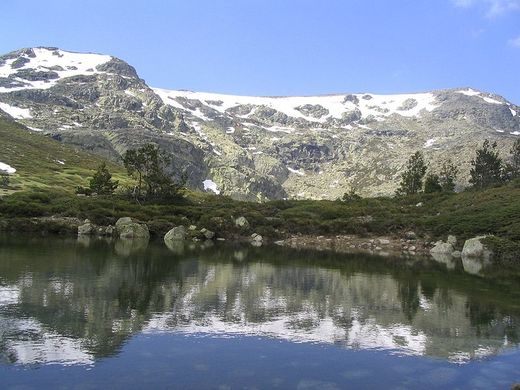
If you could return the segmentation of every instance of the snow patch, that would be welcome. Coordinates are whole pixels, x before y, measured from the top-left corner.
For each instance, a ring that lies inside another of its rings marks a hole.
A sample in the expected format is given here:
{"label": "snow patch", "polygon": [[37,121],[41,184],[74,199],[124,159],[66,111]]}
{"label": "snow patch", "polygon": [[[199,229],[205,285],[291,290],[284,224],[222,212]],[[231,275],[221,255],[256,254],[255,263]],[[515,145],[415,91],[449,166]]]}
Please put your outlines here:
{"label": "snow patch", "polygon": [[470,88],[469,88],[465,90],[455,91],[458,93],[468,96],[479,96],[482,94],[478,91],[474,90]]}
{"label": "snow patch", "polygon": [[515,132],[510,132],[511,135],[520,135],[520,131],[513,131]]}
{"label": "snow patch", "polygon": [[512,116],[517,116],[517,113],[514,109],[510,108],[510,113],[511,111]]}
{"label": "snow patch", "polygon": [[4,103],[0,103],[0,109],[2,110],[11,116],[16,119],[31,119],[32,117],[29,109],[25,109],[9,105],[9,104]]}
{"label": "snow patch", "polygon": [[[212,101],[222,101],[221,105],[211,107],[223,114],[227,114],[226,110],[242,105],[262,106],[273,109],[294,118],[302,118],[309,122],[324,123],[330,119],[341,119],[343,113],[357,109],[361,111],[363,119],[370,116],[380,120],[393,114],[409,117],[418,116],[423,110],[431,111],[437,107],[436,99],[434,95],[430,93],[402,94],[392,95],[371,95],[370,101],[362,98],[367,94],[354,94],[357,99],[357,103],[350,101],[344,102],[346,95],[309,96],[291,97],[260,97],[227,95],[212,93],[151,88],[162,98],[163,102],[179,108],[187,109],[175,101],[176,98],[183,98],[197,100],[201,102]],[[296,108],[306,105],[319,105],[328,110],[330,114],[317,118],[306,115]],[[400,109],[406,101],[413,98],[417,103],[414,107],[404,111]],[[281,130],[270,128],[269,131],[279,131]],[[241,117],[248,118],[250,114]]]}
{"label": "snow patch", "polygon": [[287,168],[288,170],[293,173],[301,176],[305,176],[305,172],[288,167]]}
{"label": "snow patch", "polygon": [[499,101],[488,97],[482,96],[481,98],[485,101],[492,104],[496,104],[500,105],[503,104],[503,103]]}
{"label": "snow patch", "polygon": [[466,90],[455,91],[458,93],[468,96],[475,96],[480,98],[486,102],[491,104],[495,104],[502,105],[503,103],[495,99],[486,96],[482,93],[472,89],[470,88]]}
{"label": "snow patch", "polygon": [[36,132],[41,132],[44,130],[42,129],[29,126],[25,126],[29,129]]}
{"label": "snow patch", "polygon": [[436,140],[437,139],[431,138],[433,139],[428,139],[425,143],[423,147],[424,148],[429,148],[435,144]]}
{"label": "snow patch", "polygon": [[216,183],[210,179],[207,179],[203,181],[204,190],[206,191],[209,190],[213,192],[218,195],[220,192]]}
{"label": "snow patch", "polygon": [[23,80],[19,80],[28,85],[22,87],[2,88],[0,92],[4,92],[28,89],[48,89],[55,85],[58,80],[63,78],[86,74],[107,73],[95,70],[96,67],[110,61],[113,57],[106,55],[87,53],[77,53],[60,50],[51,50],[47,48],[34,48],[33,51],[36,57],[32,58],[25,54],[21,55],[20,58],[25,58],[29,61],[17,69],[13,69],[11,66],[15,59],[6,61],[4,65],[0,67],[0,77],[8,77],[20,70],[29,69],[33,69],[36,71],[51,71],[58,74],[58,78],[50,80],[33,81]]}
{"label": "snow patch", "polygon": [[16,169],[11,166],[5,163],[1,162],[0,163],[0,171],[3,171],[9,174],[12,174],[16,172]]}

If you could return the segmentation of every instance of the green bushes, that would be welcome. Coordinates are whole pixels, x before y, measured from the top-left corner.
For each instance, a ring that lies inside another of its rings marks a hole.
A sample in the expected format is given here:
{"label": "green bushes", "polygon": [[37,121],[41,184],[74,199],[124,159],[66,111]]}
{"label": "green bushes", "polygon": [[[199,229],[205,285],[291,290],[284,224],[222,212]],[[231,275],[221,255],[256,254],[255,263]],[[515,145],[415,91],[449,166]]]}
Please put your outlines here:
{"label": "green bushes", "polygon": [[[0,216],[4,218],[37,217],[56,215],[89,219],[98,224],[113,224],[119,217],[129,216],[148,223],[152,234],[162,234],[174,226],[182,224],[187,226],[191,224],[207,228],[225,236],[250,234],[254,232],[273,238],[296,233],[319,235],[358,234],[396,234],[406,230],[413,230],[420,235],[429,235],[432,240],[451,234],[457,235],[461,240],[483,234],[493,234],[512,241],[520,241],[520,188],[516,181],[506,186],[478,191],[467,191],[459,194],[441,193],[429,194],[423,193],[395,198],[375,198],[353,199],[348,202],[334,201],[289,200],[258,203],[234,201],[225,197],[196,194],[188,196],[172,204],[162,203],[145,203],[140,205],[122,196],[76,196],[64,191],[44,190],[15,193],[0,200]],[[250,230],[242,231],[234,226],[234,219],[244,215],[251,224]]]}
{"label": "green bushes", "polygon": [[516,242],[499,237],[486,237],[483,241],[493,252],[496,260],[503,265],[514,265],[516,266],[520,265],[519,255],[520,251],[520,242]]}

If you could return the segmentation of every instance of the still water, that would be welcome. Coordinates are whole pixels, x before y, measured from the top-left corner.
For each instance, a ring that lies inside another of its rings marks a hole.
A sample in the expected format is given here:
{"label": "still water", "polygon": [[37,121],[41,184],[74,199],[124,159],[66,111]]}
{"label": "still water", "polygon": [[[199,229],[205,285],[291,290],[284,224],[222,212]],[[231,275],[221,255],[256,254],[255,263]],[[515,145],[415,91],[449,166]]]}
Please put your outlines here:
{"label": "still water", "polygon": [[381,388],[507,389],[520,380],[520,276],[510,273],[503,274],[481,264],[439,259],[435,261],[386,258],[228,245],[199,245],[167,247],[162,243],[38,238],[25,239],[0,238],[0,388],[198,388],[230,389],[257,388],[304,389]]}

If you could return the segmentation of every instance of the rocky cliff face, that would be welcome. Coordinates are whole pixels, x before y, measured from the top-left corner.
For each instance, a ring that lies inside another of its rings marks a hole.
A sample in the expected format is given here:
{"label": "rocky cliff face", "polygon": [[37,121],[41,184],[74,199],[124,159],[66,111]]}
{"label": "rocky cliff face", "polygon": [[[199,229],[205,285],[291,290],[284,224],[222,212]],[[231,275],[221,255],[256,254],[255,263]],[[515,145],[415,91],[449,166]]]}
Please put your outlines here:
{"label": "rocky cliff face", "polygon": [[171,173],[178,176],[186,169],[192,186],[201,189],[205,186],[240,199],[258,200],[272,198],[296,197],[334,199],[353,188],[363,195],[391,194],[397,186],[405,161],[417,150],[422,150],[434,169],[446,158],[451,157],[461,168],[460,186],[465,184],[475,149],[486,138],[497,141],[505,156],[515,138],[520,136],[520,108],[499,96],[467,88],[401,95],[351,94],[309,97],[247,97],[150,88],[131,66],[111,56],[68,52],[55,48],[22,49],[0,57],[0,114],[9,115],[33,131],[42,131],[59,140],[116,160],[126,150],[152,141],[173,155]]}

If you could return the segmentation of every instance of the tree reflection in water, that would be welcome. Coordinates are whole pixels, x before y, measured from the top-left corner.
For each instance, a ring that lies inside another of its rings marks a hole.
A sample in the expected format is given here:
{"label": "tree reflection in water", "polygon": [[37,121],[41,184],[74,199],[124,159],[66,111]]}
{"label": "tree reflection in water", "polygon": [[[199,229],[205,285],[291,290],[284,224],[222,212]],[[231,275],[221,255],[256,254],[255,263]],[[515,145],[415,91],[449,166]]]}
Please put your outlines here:
{"label": "tree reflection in water", "polygon": [[420,260],[410,261],[282,249],[227,246],[176,245],[168,248],[160,243],[129,241],[36,239],[32,240],[4,239],[0,248],[0,359],[7,363],[35,363],[90,364],[98,358],[117,354],[127,338],[137,333],[172,332],[269,336],[294,341],[333,343],[349,348],[394,350],[402,354],[425,355],[462,361],[497,352],[519,341],[519,324],[518,292],[504,288],[504,282],[465,273],[462,264]]}

